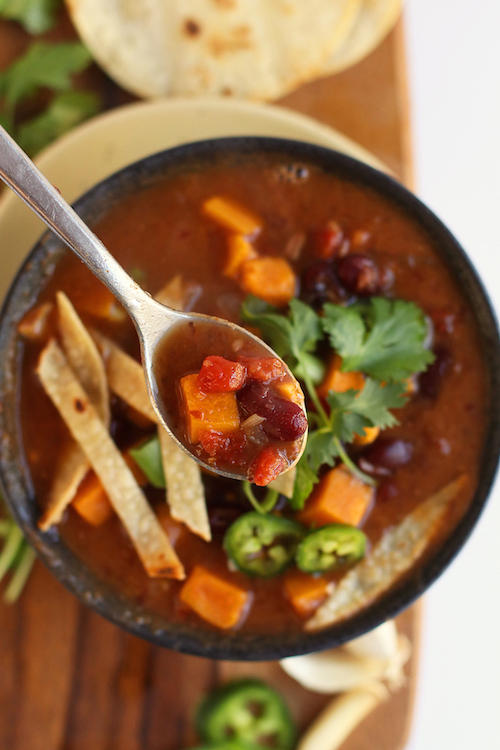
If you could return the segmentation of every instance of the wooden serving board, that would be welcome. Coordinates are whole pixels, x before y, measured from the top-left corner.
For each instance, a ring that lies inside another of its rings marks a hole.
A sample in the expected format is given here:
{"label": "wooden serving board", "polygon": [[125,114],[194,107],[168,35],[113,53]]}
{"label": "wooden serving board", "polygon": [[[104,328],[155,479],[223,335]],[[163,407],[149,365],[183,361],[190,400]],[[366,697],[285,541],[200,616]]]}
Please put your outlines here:
{"label": "wooden serving board", "polygon": [[[127,634],[83,606],[38,563],[19,602],[11,608],[0,603],[0,747],[4,750],[181,750],[197,743],[191,723],[194,707],[202,695],[220,681],[243,675],[258,675],[268,680],[283,692],[302,730],[330,698],[304,691],[274,663],[229,663],[184,656],[152,645]],[[402,30],[400,23],[380,47],[360,64],[333,77],[310,83],[283,99],[281,104],[314,117],[348,135],[380,158],[407,186],[412,184],[404,53]],[[419,608],[414,606],[397,618],[398,626],[413,643],[413,654],[406,667],[407,685],[373,712],[344,743],[342,750],[403,750],[410,725],[416,673],[419,632]],[[14,24],[0,23],[0,70],[25,49],[29,38]],[[108,108],[133,100],[95,68],[84,76],[86,86],[96,87]],[[70,39],[75,35],[65,17],[50,39]]]}

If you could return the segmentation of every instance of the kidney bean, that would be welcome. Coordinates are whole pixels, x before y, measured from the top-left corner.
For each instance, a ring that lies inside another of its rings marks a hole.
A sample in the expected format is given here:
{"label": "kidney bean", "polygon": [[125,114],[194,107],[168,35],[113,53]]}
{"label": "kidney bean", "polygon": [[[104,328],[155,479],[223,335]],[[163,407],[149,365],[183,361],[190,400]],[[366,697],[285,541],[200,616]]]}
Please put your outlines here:
{"label": "kidney bean", "polygon": [[307,428],[307,419],[302,409],[295,403],[280,397],[264,384],[256,382],[250,382],[237,395],[239,404],[246,415],[256,414],[266,419],[261,425],[264,432],[269,438],[282,442],[292,441],[303,435]]}
{"label": "kidney bean", "polygon": [[399,439],[380,438],[364,450],[358,461],[359,467],[366,473],[381,477],[385,476],[389,476],[397,469],[409,463],[413,455],[413,447],[412,443]]}
{"label": "kidney bean", "polygon": [[452,357],[448,348],[442,345],[437,345],[433,350],[435,356],[435,360],[427,369],[427,370],[419,375],[418,382],[419,392],[425,396],[433,399],[437,397],[440,389],[442,380],[445,374],[452,362]]}
{"label": "kidney bean", "polygon": [[380,292],[380,272],[375,262],[364,255],[356,253],[351,253],[338,261],[337,268],[338,275],[341,282],[348,291],[359,296],[368,296]]}
{"label": "kidney bean", "polygon": [[345,290],[342,286],[332,264],[325,261],[319,261],[307,267],[302,274],[301,281],[301,299],[314,307],[321,307],[324,303],[328,302],[337,304],[343,301],[347,296]]}

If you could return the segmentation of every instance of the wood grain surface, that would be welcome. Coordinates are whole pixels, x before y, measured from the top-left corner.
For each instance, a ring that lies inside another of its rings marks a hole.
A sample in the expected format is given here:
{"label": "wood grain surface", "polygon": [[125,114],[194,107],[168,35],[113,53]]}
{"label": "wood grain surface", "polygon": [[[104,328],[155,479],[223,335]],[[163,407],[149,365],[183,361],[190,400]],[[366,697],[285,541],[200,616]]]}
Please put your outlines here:
{"label": "wood grain surface", "polygon": [[[153,646],[126,633],[82,606],[37,562],[22,598],[13,608],[0,604],[0,749],[5,750],[179,750],[197,744],[191,721],[195,705],[204,692],[220,681],[239,675],[261,675],[284,692],[300,728],[304,728],[330,698],[304,691],[274,663],[222,663],[182,655]],[[356,66],[337,75],[310,83],[280,101],[283,105],[312,116],[348,135],[382,159],[405,184],[412,185],[406,80],[402,30],[400,23],[377,50]],[[368,717],[345,742],[342,750],[403,750],[410,723],[416,673],[419,623],[419,607],[412,607],[398,618],[398,627],[407,634],[413,645],[413,654],[406,668],[408,679],[405,687]],[[82,76],[82,83],[99,91],[106,109],[134,99],[114,85],[96,66]],[[25,49],[30,40],[16,24],[0,23],[0,70]],[[51,39],[67,39],[75,36],[65,16],[56,30],[47,36]]]}

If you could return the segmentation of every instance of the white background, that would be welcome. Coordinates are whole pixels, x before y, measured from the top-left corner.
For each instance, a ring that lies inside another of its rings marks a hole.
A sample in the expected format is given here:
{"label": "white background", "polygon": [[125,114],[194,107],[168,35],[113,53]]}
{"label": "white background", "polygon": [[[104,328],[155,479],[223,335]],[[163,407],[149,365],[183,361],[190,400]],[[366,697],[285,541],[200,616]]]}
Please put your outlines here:
{"label": "white background", "polygon": [[[413,142],[417,193],[444,221],[464,246],[485,282],[496,309],[500,311],[500,5],[497,0],[407,0],[405,21],[412,107]],[[474,533],[458,557],[424,597],[424,616],[420,671],[412,733],[406,750],[500,750],[500,486],[498,482]]]}

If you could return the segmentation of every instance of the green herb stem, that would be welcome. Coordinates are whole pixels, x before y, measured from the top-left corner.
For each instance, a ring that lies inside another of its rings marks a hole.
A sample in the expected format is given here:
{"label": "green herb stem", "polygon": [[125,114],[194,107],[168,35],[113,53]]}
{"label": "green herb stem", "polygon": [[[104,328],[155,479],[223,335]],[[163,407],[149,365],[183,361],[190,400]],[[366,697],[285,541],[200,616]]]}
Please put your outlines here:
{"label": "green herb stem", "polygon": [[255,496],[250,482],[244,480],[243,485],[244,494],[256,511],[261,514],[268,514],[275,506],[279,496],[279,494],[276,490],[268,489],[263,502],[259,502]]}
{"label": "green herb stem", "polygon": [[348,455],[342,442],[336,437],[334,440],[339,455],[343,462],[355,476],[365,483],[373,487],[377,486],[376,480],[359,469]]}
{"label": "green herb stem", "polygon": [[303,369],[303,374],[302,379],[306,387],[309,396],[315,407],[321,423],[323,427],[329,427],[330,422],[323,406],[311,379],[302,363]]}
{"label": "green herb stem", "polygon": [[12,523],[6,539],[5,545],[0,556],[0,581],[2,580],[6,573],[13,564],[23,541],[23,536],[22,532],[16,524]]}
{"label": "green herb stem", "polygon": [[25,548],[8,585],[3,596],[4,601],[8,604],[12,604],[16,602],[20,595],[29,576],[36,558],[36,553],[26,542],[22,542]]}

